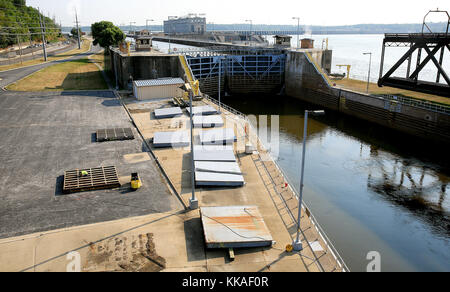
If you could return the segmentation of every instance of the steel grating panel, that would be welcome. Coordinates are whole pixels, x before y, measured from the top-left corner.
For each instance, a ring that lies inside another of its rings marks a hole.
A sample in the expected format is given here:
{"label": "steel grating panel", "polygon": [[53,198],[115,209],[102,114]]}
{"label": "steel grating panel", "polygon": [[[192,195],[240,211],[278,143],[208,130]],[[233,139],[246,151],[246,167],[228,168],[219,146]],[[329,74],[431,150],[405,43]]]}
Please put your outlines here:
{"label": "steel grating panel", "polygon": [[272,246],[273,239],[267,226],[257,206],[229,206],[227,207],[201,207],[200,211],[204,234],[205,241],[207,248],[213,249],[218,248],[240,248],[259,247]]}
{"label": "steel grating panel", "polygon": [[[214,115],[218,114],[218,111],[213,107],[208,105],[208,106],[193,107],[192,110],[193,115]],[[188,106],[187,111],[189,115],[190,113],[190,109]]]}
{"label": "steel grating panel", "polygon": [[[219,149],[208,148],[205,146],[194,146],[194,161],[227,161],[232,162],[236,161],[236,158],[234,152],[232,148]],[[220,147],[218,146],[212,146],[215,147]]]}
{"label": "steel grating panel", "polygon": [[237,162],[223,162],[213,161],[215,162],[195,161],[195,179],[196,185],[201,186],[219,186],[238,187],[244,185],[244,178],[239,166]]}
{"label": "steel grating panel", "polygon": [[193,123],[194,127],[199,128],[207,128],[222,127],[224,126],[224,122],[221,116],[217,115],[213,115],[209,116],[194,116],[193,119]]}
{"label": "steel grating panel", "polygon": [[182,115],[182,111],[180,107],[171,107],[173,108],[156,109],[154,112],[156,118],[159,119],[171,118],[175,117],[180,116]]}
{"label": "steel grating panel", "polygon": [[171,147],[185,147],[190,145],[190,136],[188,131],[177,131],[175,132],[158,132],[154,134],[153,143],[154,147],[160,148]]}
{"label": "steel grating panel", "polygon": [[200,136],[200,140],[201,144],[205,145],[218,144],[229,144],[233,143],[237,141],[237,139],[234,133],[234,130],[229,128],[224,128],[226,129],[217,129],[205,131],[202,131],[199,136]]}
{"label": "steel grating panel", "polygon": [[134,135],[131,129],[132,128],[114,128],[112,129],[105,129],[97,130],[96,134],[96,138],[97,142],[115,141],[128,140],[132,140],[134,139]]}
{"label": "steel grating panel", "polygon": [[[116,167],[112,166],[107,167],[103,167],[86,169],[78,169],[70,171],[66,171],[64,175],[63,192],[64,194],[79,192],[94,190],[105,189],[109,189],[116,188],[120,187],[120,183],[118,177]],[[89,174],[86,176],[80,176],[81,171],[85,171]]]}

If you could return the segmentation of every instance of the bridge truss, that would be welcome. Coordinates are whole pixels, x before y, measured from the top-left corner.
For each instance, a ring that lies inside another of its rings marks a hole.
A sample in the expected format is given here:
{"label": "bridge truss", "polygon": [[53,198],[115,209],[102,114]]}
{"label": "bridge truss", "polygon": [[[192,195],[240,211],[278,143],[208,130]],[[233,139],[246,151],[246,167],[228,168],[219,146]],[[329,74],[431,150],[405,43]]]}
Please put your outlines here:
{"label": "bridge truss", "polygon": [[[408,34],[386,34],[383,43],[380,72],[378,84],[380,87],[387,86],[416,91],[426,93],[450,97],[450,80],[449,76],[443,67],[444,56],[450,49],[450,36],[449,32],[450,18],[449,14],[445,11],[430,11],[427,15],[432,12],[437,12],[446,13],[448,17],[448,21],[447,28],[445,33],[432,33],[425,21],[427,16],[425,16],[422,33]],[[398,62],[383,75],[385,56],[385,51],[387,47],[409,47],[409,49],[398,61]],[[424,81],[419,79],[419,74],[431,60],[437,69],[436,82]],[[407,60],[407,68],[405,78],[399,77],[392,77],[393,73],[406,62]],[[415,69],[412,72],[413,55],[417,50],[417,57]],[[434,56],[439,52],[439,60]],[[426,53],[426,57],[422,60],[423,53]],[[429,32],[425,33],[425,27]],[[440,81],[442,76],[443,82]]]}

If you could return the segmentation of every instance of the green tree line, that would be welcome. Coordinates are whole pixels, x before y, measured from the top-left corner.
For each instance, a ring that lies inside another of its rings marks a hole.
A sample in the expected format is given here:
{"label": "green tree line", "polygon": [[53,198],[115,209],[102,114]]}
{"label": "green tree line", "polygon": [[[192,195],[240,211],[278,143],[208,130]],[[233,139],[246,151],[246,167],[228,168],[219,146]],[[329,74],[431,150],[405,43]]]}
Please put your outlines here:
{"label": "green tree line", "polygon": [[51,42],[58,40],[61,36],[61,31],[59,26],[50,18],[40,14],[38,10],[32,7],[28,7],[25,0],[0,0],[0,48],[4,48],[16,44],[19,39],[22,43],[37,42],[41,42],[42,40],[39,15],[45,24],[46,30],[46,41]]}

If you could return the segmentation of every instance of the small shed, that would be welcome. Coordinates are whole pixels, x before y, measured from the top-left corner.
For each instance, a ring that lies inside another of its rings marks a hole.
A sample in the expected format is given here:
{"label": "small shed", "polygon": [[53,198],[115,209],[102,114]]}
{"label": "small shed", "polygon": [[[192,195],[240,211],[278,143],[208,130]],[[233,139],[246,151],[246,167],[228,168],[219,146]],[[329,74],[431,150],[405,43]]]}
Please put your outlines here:
{"label": "small shed", "polygon": [[137,51],[151,51],[152,47],[152,38],[149,36],[140,36],[136,38],[135,49]]}
{"label": "small shed", "polygon": [[154,99],[167,98],[182,97],[182,90],[179,88],[186,83],[180,78],[160,78],[162,79],[143,80],[133,81],[133,92],[135,97],[139,100],[145,100]]}
{"label": "small shed", "polygon": [[291,41],[292,37],[291,36],[283,35],[275,35],[274,37],[275,41],[274,43],[275,47],[280,47],[289,48],[291,45]]}
{"label": "small shed", "polygon": [[309,38],[305,38],[301,40],[301,48],[304,49],[310,49],[314,48],[314,40]]}

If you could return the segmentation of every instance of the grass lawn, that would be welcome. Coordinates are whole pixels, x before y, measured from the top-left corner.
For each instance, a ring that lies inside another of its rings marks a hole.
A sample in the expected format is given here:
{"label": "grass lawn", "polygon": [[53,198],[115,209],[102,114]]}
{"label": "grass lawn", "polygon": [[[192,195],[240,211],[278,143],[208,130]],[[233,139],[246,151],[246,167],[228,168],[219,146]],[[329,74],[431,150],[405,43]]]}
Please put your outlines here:
{"label": "grass lawn", "polygon": [[8,90],[17,91],[50,91],[73,90],[93,90],[108,89],[107,85],[97,66],[90,61],[88,58],[66,62],[48,67],[29,76],[7,87]]}
{"label": "grass lawn", "polygon": [[[48,57],[48,61],[49,61],[59,60],[71,57],[78,54],[88,52],[90,48],[91,41],[86,39],[85,39],[80,50],[77,48],[54,56],[50,56]],[[14,69],[40,64],[45,62],[43,58],[42,56],[42,58],[23,62],[22,64],[20,63],[0,66],[0,71],[2,71]]]}
{"label": "grass lawn", "polygon": [[[370,83],[369,89],[369,93],[374,94],[380,94],[399,95],[421,100],[424,100],[441,104],[450,105],[450,98],[417,92],[389,87],[378,87],[378,85],[374,83]],[[367,82],[351,79],[345,79],[338,81],[332,81],[340,87],[355,91],[361,92],[365,93],[367,89]]]}

